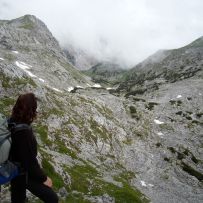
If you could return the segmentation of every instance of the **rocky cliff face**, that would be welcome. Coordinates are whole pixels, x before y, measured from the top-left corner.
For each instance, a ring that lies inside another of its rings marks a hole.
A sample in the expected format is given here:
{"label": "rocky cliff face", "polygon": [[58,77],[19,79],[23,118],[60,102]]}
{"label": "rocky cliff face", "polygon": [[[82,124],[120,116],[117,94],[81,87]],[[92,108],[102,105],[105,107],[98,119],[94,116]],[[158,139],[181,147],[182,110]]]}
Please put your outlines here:
{"label": "rocky cliff face", "polygon": [[87,86],[88,80],[77,71],[68,62],[58,43],[47,28],[44,23],[39,20],[33,16],[28,15],[11,21],[0,21],[0,43],[1,51],[0,49],[1,58],[6,60],[1,60],[3,65],[11,67],[10,69],[4,70],[6,74],[15,77],[29,76],[37,83],[45,83],[47,87],[55,88],[56,87],[61,91],[67,91],[71,86],[75,85]]}
{"label": "rocky cliff face", "polygon": [[70,45],[66,45],[66,46],[63,50],[65,54],[65,55],[70,63],[75,66],[76,69],[81,70],[86,70],[90,69],[90,68],[98,63],[98,59],[97,59],[89,54],[88,54],[83,50],[79,49],[81,48],[73,47],[75,46],[68,44]]}
{"label": "rocky cliff face", "polygon": [[[121,84],[117,90],[107,90],[94,84],[86,77],[80,73],[69,64],[56,41],[43,23],[33,16],[25,16],[11,21],[0,21],[0,79],[0,112],[8,115],[17,97],[21,93],[31,91],[35,93],[39,99],[38,117],[33,126],[39,145],[39,160],[49,176],[53,178],[54,186],[63,202],[99,202],[103,203],[118,202],[122,203],[147,202],[165,203],[178,202],[203,202],[203,192],[203,166],[202,113],[202,49],[197,42],[194,47],[185,47],[181,55],[174,54],[172,58],[167,52],[168,61],[165,56],[145,65],[136,72],[141,77],[131,77],[124,75],[128,80]],[[163,70],[167,69],[165,76],[170,75],[171,65],[178,65],[180,61],[183,66],[175,81],[172,76],[167,79],[162,72],[161,64],[165,64]],[[1,200],[9,203],[8,188],[4,186]],[[160,65],[157,70],[154,64],[158,61]],[[31,202],[37,201],[34,197],[29,196]],[[150,69],[153,77],[147,78]],[[143,82],[139,82],[143,76]]]}

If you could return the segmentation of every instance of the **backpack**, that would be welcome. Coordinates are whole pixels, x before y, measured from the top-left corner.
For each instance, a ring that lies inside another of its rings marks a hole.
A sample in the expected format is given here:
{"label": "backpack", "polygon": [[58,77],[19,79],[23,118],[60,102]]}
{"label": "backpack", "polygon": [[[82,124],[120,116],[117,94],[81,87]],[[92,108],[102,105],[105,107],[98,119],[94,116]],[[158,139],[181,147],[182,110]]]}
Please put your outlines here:
{"label": "backpack", "polygon": [[0,185],[10,182],[12,179],[20,174],[19,169],[16,163],[13,163],[13,162],[9,160],[9,154],[11,146],[11,132],[14,133],[20,130],[29,128],[30,127],[26,124],[22,124],[10,123],[8,125],[8,122],[5,116],[0,113]]}

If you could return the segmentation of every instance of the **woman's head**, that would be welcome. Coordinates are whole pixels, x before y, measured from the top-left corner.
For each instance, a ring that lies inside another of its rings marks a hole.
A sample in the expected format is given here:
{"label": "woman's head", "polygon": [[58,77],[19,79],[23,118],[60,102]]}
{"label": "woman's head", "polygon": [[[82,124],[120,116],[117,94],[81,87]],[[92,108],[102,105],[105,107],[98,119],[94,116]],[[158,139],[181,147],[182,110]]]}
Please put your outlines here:
{"label": "woman's head", "polygon": [[12,113],[12,117],[16,122],[20,122],[29,124],[33,121],[37,114],[37,110],[36,112],[37,106],[37,99],[33,93],[27,93],[19,96],[16,102],[16,103],[13,108]]}

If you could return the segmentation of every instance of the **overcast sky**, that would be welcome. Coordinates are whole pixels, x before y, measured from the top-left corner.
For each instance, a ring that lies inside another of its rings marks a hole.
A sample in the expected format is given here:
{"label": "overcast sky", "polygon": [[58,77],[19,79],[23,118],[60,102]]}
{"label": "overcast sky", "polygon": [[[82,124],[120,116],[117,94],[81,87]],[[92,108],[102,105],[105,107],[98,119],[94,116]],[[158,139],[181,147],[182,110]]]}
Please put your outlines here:
{"label": "overcast sky", "polygon": [[169,49],[181,47],[187,44],[203,35],[203,0],[0,0],[0,19],[11,19],[19,17],[26,14],[32,14],[44,21],[53,34],[59,41],[62,46],[70,44],[79,47],[100,58],[113,58],[118,59],[131,66],[143,60],[150,55],[160,49]]}

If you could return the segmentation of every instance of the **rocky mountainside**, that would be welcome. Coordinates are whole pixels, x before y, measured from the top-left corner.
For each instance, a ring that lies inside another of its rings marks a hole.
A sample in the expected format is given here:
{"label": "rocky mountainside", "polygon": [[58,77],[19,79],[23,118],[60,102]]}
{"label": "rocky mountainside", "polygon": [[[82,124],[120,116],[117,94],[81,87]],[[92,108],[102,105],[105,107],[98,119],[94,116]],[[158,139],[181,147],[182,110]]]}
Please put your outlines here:
{"label": "rocky mountainside", "polygon": [[79,48],[77,48],[72,45],[66,45],[66,46],[63,50],[65,55],[70,63],[75,66],[76,69],[81,70],[86,70],[90,69],[90,68],[98,63],[98,61],[97,59]]}
{"label": "rocky mountainside", "polygon": [[99,83],[104,85],[104,86],[108,85],[113,86],[120,82],[121,78],[122,80],[123,75],[126,71],[121,66],[121,65],[108,62],[102,62],[104,63],[99,63],[92,67],[88,70],[87,71],[83,71],[83,73],[91,77],[93,82]]}
{"label": "rocky mountainside", "polygon": [[[53,180],[55,189],[60,196],[61,202],[96,203],[136,203],[140,202],[167,203],[178,202],[199,203],[203,201],[203,136],[202,123],[203,107],[202,50],[201,40],[179,50],[165,51],[167,56],[162,57],[152,62],[153,57],[135,67],[139,71],[132,69],[125,76],[126,81],[120,84],[119,88],[115,90],[107,90],[95,84],[87,77],[75,69],[68,62],[57,42],[42,22],[33,16],[28,15],[11,21],[0,21],[0,112],[9,115],[15,101],[19,94],[32,91],[39,97],[38,119],[34,122],[33,126],[39,145],[39,159],[46,172]],[[9,202],[8,186],[4,186],[1,195],[1,202]],[[29,195],[29,202],[37,202],[37,199]],[[175,64],[177,68],[173,68]]]}
{"label": "rocky mountainside", "polygon": [[[8,74],[10,74],[13,78],[17,77],[28,76],[32,78],[35,82],[40,83],[45,83],[47,87],[54,88],[57,86],[60,91],[67,91],[71,86],[76,85],[87,86],[89,80],[74,69],[72,65],[68,64],[68,62],[58,43],[47,28],[45,24],[33,16],[28,15],[14,20],[8,21],[0,21],[0,52],[2,64],[6,67],[11,67],[7,71],[3,70]],[[16,70],[16,65],[20,69]]]}
{"label": "rocky mountainside", "polygon": [[174,83],[178,81],[190,78],[196,75],[199,75],[199,78],[202,78],[202,69],[203,47],[203,36],[187,46],[178,49],[170,50],[161,50],[149,57],[144,61],[137,65],[133,68],[125,75],[123,84],[121,85],[121,89],[128,89],[128,92],[136,86],[144,86],[148,85],[147,90],[150,85],[153,89],[153,85],[157,86],[155,85],[166,83]]}
{"label": "rocky mountainside", "polygon": [[[39,99],[39,108],[38,106],[39,117],[33,125],[39,144],[39,159],[47,174],[53,179],[54,187],[58,193],[62,202],[148,202],[147,197],[131,184],[131,180],[135,178],[135,172],[125,167],[123,149],[124,146],[128,146],[128,137],[134,133],[130,131],[135,128],[129,124],[129,119],[134,122],[126,110],[122,99],[116,97],[103,88],[98,85],[93,84],[90,80],[75,69],[68,62],[57,42],[43,23],[34,16],[27,15],[11,21],[1,21],[0,24],[0,80],[0,103],[1,107],[0,112],[8,116],[19,94],[32,91],[36,94]],[[8,187],[4,187],[1,196],[1,202],[10,202],[9,199]],[[30,196],[30,202],[35,202],[32,196]]]}

